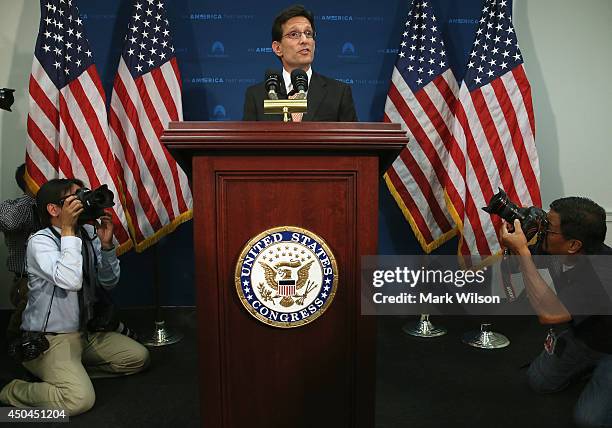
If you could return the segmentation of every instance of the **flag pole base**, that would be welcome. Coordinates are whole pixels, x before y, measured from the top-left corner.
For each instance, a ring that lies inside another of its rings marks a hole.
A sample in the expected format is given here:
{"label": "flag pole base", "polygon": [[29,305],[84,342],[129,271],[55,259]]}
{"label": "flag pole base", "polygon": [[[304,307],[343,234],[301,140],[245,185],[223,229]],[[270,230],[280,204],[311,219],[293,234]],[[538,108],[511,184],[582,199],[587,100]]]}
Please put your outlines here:
{"label": "flag pole base", "polygon": [[429,314],[422,314],[418,323],[415,325],[411,323],[409,324],[405,324],[402,328],[403,332],[408,335],[416,337],[429,338],[442,336],[446,334],[447,330],[441,327],[435,327],[429,320]]}
{"label": "flag pole base", "polygon": [[157,347],[169,345],[179,342],[183,338],[183,334],[165,326],[165,321],[155,321],[155,326],[153,332],[148,334],[144,336],[142,343],[146,346]]}
{"label": "flag pole base", "polygon": [[480,331],[473,331],[465,333],[462,340],[466,344],[475,348],[486,349],[498,349],[506,347],[510,344],[509,338],[500,333],[490,331],[491,323],[482,323]]}

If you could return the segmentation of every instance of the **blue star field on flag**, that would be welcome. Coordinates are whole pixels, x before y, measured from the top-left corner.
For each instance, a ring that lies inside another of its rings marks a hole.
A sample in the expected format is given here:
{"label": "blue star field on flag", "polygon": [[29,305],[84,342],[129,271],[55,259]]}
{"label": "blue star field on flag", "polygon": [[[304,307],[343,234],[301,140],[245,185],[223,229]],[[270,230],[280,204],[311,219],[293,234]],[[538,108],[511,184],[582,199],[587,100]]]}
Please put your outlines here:
{"label": "blue star field on flag", "polygon": [[417,0],[409,12],[397,60],[396,67],[413,92],[417,91],[429,83],[437,76],[449,68],[444,44],[431,5],[426,1]]}
{"label": "blue star field on flag", "polygon": [[487,84],[516,67],[523,62],[514,28],[512,23],[511,8],[511,3],[505,0],[487,0],[484,5],[482,18],[480,20],[473,49],[470,54],[464,79],[467,86],[470,91]]}
{"label": "blue star field on flag", "polygon": [[145,0],[136,2],[125,39],[127,42],[122,55],[134,79],[160,66],[174,56],[174,50],[164,4],[161,0]]}
{"label": "blue star field on flag", "polygon": [[62,88],[79,75],[93,63],[93,56],[88,43],[83,26],[83,21],[80,16],[78,9],[72,0],[50,0],[41,3],[41,19],[38,39],[35,51],[35,55],[58,90]]}

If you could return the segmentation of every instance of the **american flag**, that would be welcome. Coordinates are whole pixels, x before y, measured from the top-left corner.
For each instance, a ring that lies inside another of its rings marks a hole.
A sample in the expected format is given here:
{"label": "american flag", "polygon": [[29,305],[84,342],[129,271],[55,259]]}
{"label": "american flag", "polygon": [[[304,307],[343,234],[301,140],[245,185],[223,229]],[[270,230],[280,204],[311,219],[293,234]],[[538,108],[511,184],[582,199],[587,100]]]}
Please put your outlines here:
{"label": "american flag", "polygon": [[464,162],[459,168],[464,179],[454,184],[464,202],[463,208],[456,211],[456,221],[462,231],[459,253],[466,256],[476,255],[485,256],[497,253],[500,249],[497,234],[501,220],[496,216],[492,217],[482,210],[498,187],[502,187],[513,201],[523,206],[541,205],[539,185],[539,163],[534,139],[535,127],[530,86],[525,73],[521,54],[512,21],[510,2],[503,0],[486,0],[467,67],[467,71],[459,92],[459,102],[455,111],[456,119],[452,132],[454,137],[451,152],[454,158],[463,158]]}
{"label": "american flag", "polygon": [[130,227],[137,250],[142,250],[192,217],[192,198],[187,177],[159,140],[163,130],[169,122],[182,120],[181,82],[164,1],[160,0],[137,0],[134,5],[112,93],[110,114],[111,136],[116,155],[118,172],[123,181],[126,207],[129,217]]}
{"label": "american flag", "polygon": [[49,179],[66,177],[82,179],[88,188],[96,188],[105,183],[115,195],[114,218],[115,243],[120,254],[133,246],[127,228],[126,216],[122,206],[118,190],[120,186],[110,143],[104,93],[77,7],[72,0],[41,0],[41,18],[29,84],[29,111],[27,125],[29,139],[26,145],[26,161],[28,182],[36,190]]}
{"label": "american flag", "polygon": [[431,5],[428,1],[414,0],[407,18],[398,56],[393,72],[385,108],[385,121],[400,123],[407,132],[410,141],[384,175],[390,190],[409,222],[424,251],[430,252],[456,234],[456,228],[446,205],[462,203],[452,185],[460,177],[459,170],[449,158],[452,129],[458,84],[448,62],[445,45]]}

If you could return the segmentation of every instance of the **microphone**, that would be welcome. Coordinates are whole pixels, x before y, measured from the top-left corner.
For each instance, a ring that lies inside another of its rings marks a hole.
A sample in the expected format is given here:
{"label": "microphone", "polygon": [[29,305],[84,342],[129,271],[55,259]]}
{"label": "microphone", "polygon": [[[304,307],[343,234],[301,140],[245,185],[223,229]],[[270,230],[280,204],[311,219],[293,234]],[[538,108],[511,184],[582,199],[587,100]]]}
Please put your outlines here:
{"label": "microphone", "polygon": [[306,92],[308,89],[308,78],[307,74],[304,70],[300,69],[294,69],[291,73],[291,80],[294,90],[298,93],[295,99],[306,99]]}
{"label": "microphone", "polygon": [[281,77],[280,73],[272,69],[268,69],[265,73],[265,89],[268,94],[268,98],[272,100],[278,100],[278,93],[280,90]]}

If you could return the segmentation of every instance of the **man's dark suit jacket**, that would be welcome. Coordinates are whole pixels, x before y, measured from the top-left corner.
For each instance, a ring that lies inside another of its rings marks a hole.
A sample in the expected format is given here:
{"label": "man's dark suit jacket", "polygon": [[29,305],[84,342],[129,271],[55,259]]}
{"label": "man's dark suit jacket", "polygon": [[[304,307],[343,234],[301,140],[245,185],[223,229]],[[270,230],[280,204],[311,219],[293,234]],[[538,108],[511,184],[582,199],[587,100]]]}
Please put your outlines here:
{"label": "man's dark suit jacket", "polygon": [[[308,111],[303,115],[302,121],[348,122],[358,121],[354,105],[350,86],[338,81],[313,72],[311,77],[307,94]],[[280,114],[264,115],[263,102],[267,97],[264,81],[247,89],[245,96],[243,120],[248,121],[281,121],[284,117]],[[278,99],[287,99],[286,90],[283,82]]]}

